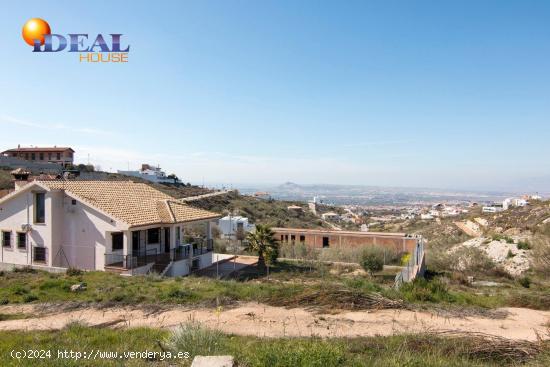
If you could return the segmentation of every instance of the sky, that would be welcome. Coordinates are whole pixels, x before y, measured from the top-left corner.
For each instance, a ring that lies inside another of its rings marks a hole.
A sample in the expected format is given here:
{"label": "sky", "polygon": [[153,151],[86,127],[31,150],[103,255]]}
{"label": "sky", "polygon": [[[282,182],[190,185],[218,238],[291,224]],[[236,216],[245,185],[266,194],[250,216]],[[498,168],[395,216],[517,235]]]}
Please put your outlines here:
{"label": "sky", "polygon": [[[493,190],[550,190],[550,1],[448,1],[266,1],[0,1],[0,150],[21,146],[72,146],[78,163],[93,163],[108,171],[136,169],[143,163],[159,164],[168,173],[176,173],[184,182],[237,184],[321,183]],[[33,16],[47,20],[53,33],[124,34],[122,43],[131,45],[127,63],[81,63],[75,53],[34,53],[21,37],[22,25]]]}

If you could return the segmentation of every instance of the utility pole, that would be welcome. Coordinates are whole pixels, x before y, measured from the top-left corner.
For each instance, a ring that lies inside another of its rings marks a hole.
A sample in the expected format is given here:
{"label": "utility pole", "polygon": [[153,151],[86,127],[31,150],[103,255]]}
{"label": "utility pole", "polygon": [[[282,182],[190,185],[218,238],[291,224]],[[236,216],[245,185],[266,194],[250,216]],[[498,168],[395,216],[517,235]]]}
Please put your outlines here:
{"label": "utility pole", "polygon": [[219,279],[219,256],[220,255],[216,254],[216,279]]}

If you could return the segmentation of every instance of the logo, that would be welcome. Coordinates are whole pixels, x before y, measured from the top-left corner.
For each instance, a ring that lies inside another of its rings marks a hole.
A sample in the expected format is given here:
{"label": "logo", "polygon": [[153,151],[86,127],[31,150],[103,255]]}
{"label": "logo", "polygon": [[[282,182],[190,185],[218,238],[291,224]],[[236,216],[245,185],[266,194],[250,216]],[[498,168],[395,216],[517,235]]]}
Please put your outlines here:
{"label": "logo", "polygon": [[66,51],[72,53],[78,53],[80,62],[101,63],[119,63],[128,62],[128,55],[131,45],[121,46],[123,34],[117,33],[111,33],[106,36],[100,33],[91,37],[85,33],[70,33],[65,36],[60,34],[52,33],[50,26],[46,21],[40,18],[32,18],[24,24],[22,32],[22,37],[27,44],[33,47],[32,52],[48,52],[46,53]]}

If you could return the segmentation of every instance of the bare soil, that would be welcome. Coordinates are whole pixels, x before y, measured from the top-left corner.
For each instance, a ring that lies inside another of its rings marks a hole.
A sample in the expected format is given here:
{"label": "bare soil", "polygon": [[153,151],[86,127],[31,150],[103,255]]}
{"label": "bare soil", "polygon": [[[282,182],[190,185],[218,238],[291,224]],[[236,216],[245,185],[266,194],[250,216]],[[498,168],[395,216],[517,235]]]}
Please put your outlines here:
{"label": "bare soil", "polygon": [[256,303],[240,303],[234,308],[185,308],[181,307],[162,309],[131,308],[115,307],[104,309],[85,307],[77,309],[64,309],[41,305],[12,305],[0,306],[0,314],[25,314],[30,318],[0,321],[0,330],[51,330],[60,329],[72,322],[79,322],[96,327],[137,327],[142,326],[164,328],[172,328],[191,320],[199,322],[206,327],[215,328],[227,333],[242,335],[265,337],[305,337],[309,336],[332,337],[351,337],[446,331],[482,333],[514,340],[525,340],[550,339],[550,311],[542,311],[518,308],[508,308],[498,309],[507,316],[499,319],[476,316],[463,317],[439,315],[428,311],[398,310],[357,311],[319,314],[305,308],[294,308],[274,307]]}

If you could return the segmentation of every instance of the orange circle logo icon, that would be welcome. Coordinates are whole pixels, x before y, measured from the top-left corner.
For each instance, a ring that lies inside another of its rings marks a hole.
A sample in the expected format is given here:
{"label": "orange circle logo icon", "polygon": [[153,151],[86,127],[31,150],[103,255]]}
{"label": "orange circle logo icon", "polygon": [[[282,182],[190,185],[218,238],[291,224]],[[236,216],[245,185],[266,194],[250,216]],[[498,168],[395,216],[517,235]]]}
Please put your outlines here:
{"label": "orange circle logo icon", "polygon": [[25,23],[23,27],[22,34],[23,38],[28,45],[34,46],[34,40],[40,40],[40,46],[44,44],[45,39],[44,35],[51,34],[51,30],[49,24],[45,20],[38,18],[32,18]]}

